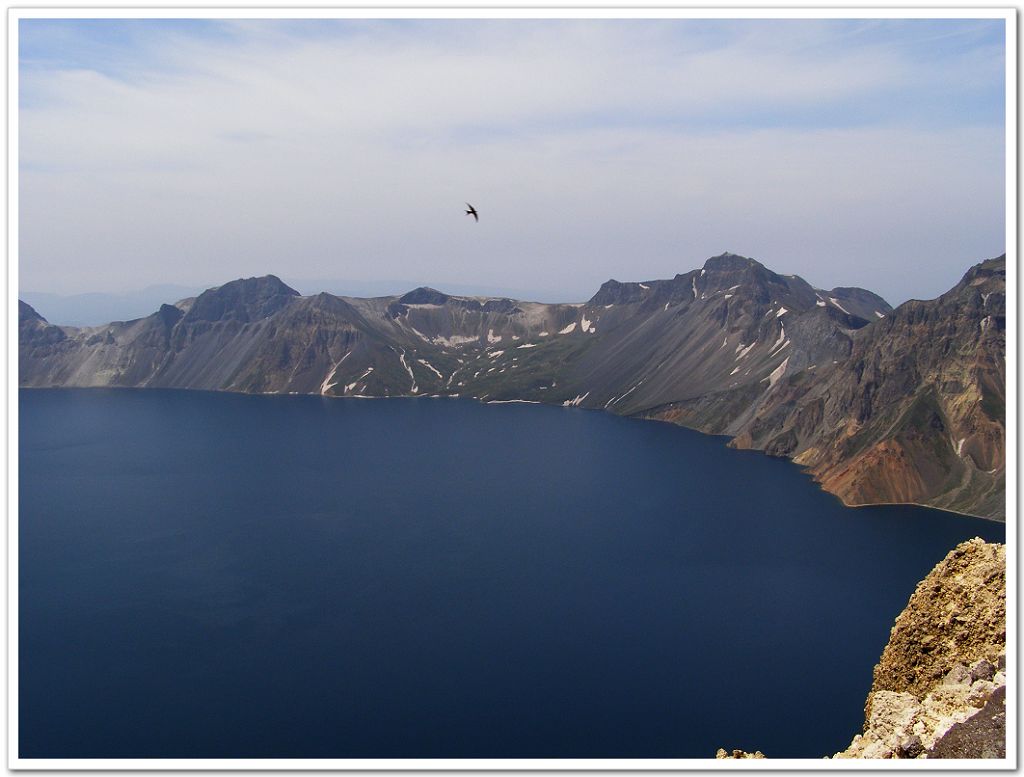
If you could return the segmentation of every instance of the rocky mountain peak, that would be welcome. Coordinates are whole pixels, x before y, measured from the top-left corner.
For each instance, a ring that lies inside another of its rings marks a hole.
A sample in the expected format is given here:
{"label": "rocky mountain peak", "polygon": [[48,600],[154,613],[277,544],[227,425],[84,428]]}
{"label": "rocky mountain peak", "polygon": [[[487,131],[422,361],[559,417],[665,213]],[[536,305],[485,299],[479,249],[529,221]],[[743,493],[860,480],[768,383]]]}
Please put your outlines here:
{"label": "rocky mountain peak", "polygon": [[[589,300],[588,304],[597,306],[624,304],[644,301],[644,292],[649,289],[653,282],[641,285],[635,282],[625,283],[610,279],[601,285],[597,293]],[[647,290],[642,286],[648,286]]]}
{"label": "rocky mountain peak", "polygon": [[975,287],[996,284],[1005,290],[1005,254],[998,257],[984,261],[971,267],[954,290],[960,289],[964,287]]}
{"label": "rocky mountain peak", "polygon": [[763,265],[754,259],[727,252],[713,257],[708,258],[702,268],[708,272],[738,272],[758,268],[764,269]]}
{"label": "rocky mountain peak", "polygon": [[45,319],[31,306],[23,301],[19,300],[19,323],[23,323],[37,320],[45,323]]}
{"label": "rocky mountain peak", "polygon": [[258,320],[270,316],[288,304],[293,299],[301,295],[274,275],[234,280],[219,287],[209,289],[198,296],[187,314],[187,319],[191,321],[209,321],[232,320],[243,322]]}
{"label": "rocky mountain peak", "polygon": [[405,305],[414,304],[443,305],[451,298],[450,296],[430,287],[419,287],[407,293],[399,298],[398,302]]}
{"label": "rocky mountain peak", "polygon": [[50,345],[63,341],[67,337],[60,327],[52,325],[43,318],[34,308],[19,299],[19,343],[31,345],[30,347]]}

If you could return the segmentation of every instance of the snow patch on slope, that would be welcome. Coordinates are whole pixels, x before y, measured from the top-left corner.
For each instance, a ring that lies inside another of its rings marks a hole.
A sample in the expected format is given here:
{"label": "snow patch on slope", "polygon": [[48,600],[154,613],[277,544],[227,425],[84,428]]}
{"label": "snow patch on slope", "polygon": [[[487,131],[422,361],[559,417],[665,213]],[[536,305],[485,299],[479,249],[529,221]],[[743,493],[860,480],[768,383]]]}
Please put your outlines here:
{"label": "snow patch on slope", "polygon": [[582,395],[578,395],[573,399],[564,401],[562,404],[567,407],[570,406],[578,406],[586,399],[590,392],[589,391]]}
{"label": "snow patch on slope", "polygon": [[349,392],[364,378],[371,372],[375,369],[372,366],[367,368],[367,370],[353,382],[345,386],[345,393]]}
{"label": "snow patch on slope", "polygon": [[837,307],[846,314],[850,315],[849,311],[842,306],[835,298],[831,297],[828,299]]}
{"label": "snow patch on slope", "polygon": [[789,357],[788,357],[768,376],[770,387],[773,387],[778,380],[785,374],[788,365]]}
{"label": "snow patch on slope", "polygon": [[417,359],[417,361],[435,373],[439,379],[443,379],[443,374],[439,371],[425,359]]}
{"label": "snow patch on slope", "polygon": [[431,341],[435,344],[443,345],[448,347],[452,347],[468,343],[479,341],[479,336],[471,336],[453,335],[447,338],[440,336],[436,337]]}
{"label": "snow patch on slope", "polygon": [[411,368],[406,361],[404,350],[400,354],[400,361],[402,365],[408,373],[412,382],[411,393],[415,394],[419,392],[417,387],[415,377]]}
{"label": "snow patch on slope", "polygon": [[349,351],[338,361],[333,366],[331,370],[325,378],[320,387],[320,394],[324,395],[337,384],[330,381],[332,381],[339,366],[352,353]]}

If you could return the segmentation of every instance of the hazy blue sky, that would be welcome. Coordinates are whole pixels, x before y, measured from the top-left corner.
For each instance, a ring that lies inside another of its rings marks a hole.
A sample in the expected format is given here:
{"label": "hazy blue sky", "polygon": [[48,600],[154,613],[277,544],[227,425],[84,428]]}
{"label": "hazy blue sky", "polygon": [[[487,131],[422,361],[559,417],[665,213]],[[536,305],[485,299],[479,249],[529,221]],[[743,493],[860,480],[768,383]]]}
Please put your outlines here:
{"label": "hazy blue sky", "polygon": [[[21,20],[20,25],[20,287],[48,292],[124,291],[156,283],[204,284],[272,272],[287,278],[402,279],[531,290],[570,300],[587,298],[604,281],[672,277],[725,250],[752,256],[781,273],[798,273],[817,286],[864,285],[894,302],[935,296],[954,284],[970,264],[1004,252],[1004,32],[1002,20],[618,21],[181,21]],[[481,212],[479,225],[462,213],[465,199]]]}

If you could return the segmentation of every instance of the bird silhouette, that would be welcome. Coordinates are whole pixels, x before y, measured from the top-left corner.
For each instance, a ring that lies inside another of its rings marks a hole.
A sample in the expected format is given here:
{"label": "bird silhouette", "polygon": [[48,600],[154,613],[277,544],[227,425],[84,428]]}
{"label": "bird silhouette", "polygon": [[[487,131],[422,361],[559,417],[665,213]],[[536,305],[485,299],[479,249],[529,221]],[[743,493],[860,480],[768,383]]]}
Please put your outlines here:
{"label": "bird silhouette", "polygon": [[477,211],[472,205],[467,202],[466,204],[468,208],[466,211],[466,215],[472,215],[477,222],[479,221],[479,217]]}

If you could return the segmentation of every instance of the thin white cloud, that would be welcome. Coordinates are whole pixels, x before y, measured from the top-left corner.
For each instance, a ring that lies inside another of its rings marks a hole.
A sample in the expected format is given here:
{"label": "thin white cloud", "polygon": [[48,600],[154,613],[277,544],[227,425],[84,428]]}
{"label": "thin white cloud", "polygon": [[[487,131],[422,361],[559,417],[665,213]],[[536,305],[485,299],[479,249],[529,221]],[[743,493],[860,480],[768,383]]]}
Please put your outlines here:
{"label": "thin white cloud", "polygon": [[[441,27],[360,26],[344,37],[297,35],[270,24],[234,23],[231,43],[178,36],[159,39],[145,64],[118,76],[87,70],[26,69],[23,88],[33,99],[20,113],[22,287],[58,291],[126,288],[167,281],[216,281],[254,273],[363,279],[426,276],[481,284],[593,290],[603,279],[671,275],[725,249],[754,255],[783,272],[798,272],[824,285],[860,283],[895,298],[939,293],[952,271],[1001,250],[1004,174],[1002,127],[965,120],[930,126],[893,108],[892,116],[858,122],[856,105],[946,83],[990,83],[993,57],[977,54],[926,67],[898,46],[833,46],[820,24],[746,27],[714,40],[661,24],[494,24]],[[466,198],[481,208],[481,224],[466,224],[459,209]],[[896,258],[925,277],[892,274]]]}

